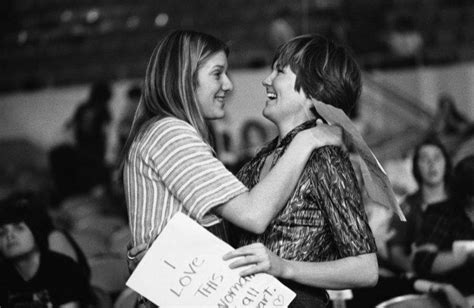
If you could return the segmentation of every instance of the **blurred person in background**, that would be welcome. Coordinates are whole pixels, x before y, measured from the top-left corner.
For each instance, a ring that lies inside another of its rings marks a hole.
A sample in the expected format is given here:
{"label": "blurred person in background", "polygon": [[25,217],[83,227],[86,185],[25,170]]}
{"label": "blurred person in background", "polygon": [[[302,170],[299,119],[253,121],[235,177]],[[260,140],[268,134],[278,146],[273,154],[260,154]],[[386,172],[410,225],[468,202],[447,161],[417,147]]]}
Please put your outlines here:
{"label": "blurred person in background", "polygon": [[280,9],[276,12],[275,17],[269,24],[268,33],[268,38],[271,50],[276,50],[278,47],[291,39],[296,36],[295,27],[291,23],[291,7],[287,6]]}
{"label": "blurred person in background", "polygon": [[117,131],[118,137],[118,146],[117,157],[119,158],[122,150],[125,144],[129,134],[132,127],[133,119],[140,100],[141,94],[141,87],[138,85],[131,85],[127,91],[126,97],[126,101],[124,109],[123,109],[121,118],[119,119]]}
{"label": "blurred person in background", "polygon": [[474,121],[463,115],[456,105],[454,98],[450,94],[442,93],[438,99],[437,109],[430,126],[427,131],[427,135],[430,136],[434,135],[442,141],[446,146],[454,161],[457,162],[463,157],[474,154]]}
{"label": "blurred person in background", "polygon": [[470,120],[460,112],[457,108],[454,98],[450,95],[446,93],[439,94],[436,113],[432,121],[432,124],[428,132],[437,135],[463,135],[470,130],[474,129],[474,122]]}
{"label": "blurred person in background", "polygon": [[63,308],[84,307],[90,302],[91,297],[90,288],[87,277],[77,263],[67,256],[51,251],[48,247],[48,233],[43,224],[44,222],[32,205],[27,201],[16,198],[11,198],[1,202],[0,209],[0,306],[5,307],[59,307]]}
{"label": "blurred person in background", "polygon": [[[237,241],[240,247],[224,256],[225,260],[241,257],[230,264],[231,268],[253,265],[247,269],[242,269],[241,276],[263,272],[276,276],[298,295],[289,307],[328,307],[329,299],[325,289],[347,289],[374,285],[377,280],[376,244],[368,223],[359,186],[347,152],[340,146],[326,146],[317,149],[313,152],[289,198],[285,199],[285,205],[261,235],[242,230],[233,234],[239,237]],[[264,181],[288,149],[288,145],[300,131],[315,126],[318,120],[326,121],[315,110],[313,100],[329,104],[349,114],[360,96],[361,86],[360,68],[346,49],[318,35],[303,35],[292,39],[278,48],[272,64],[272,72],[263,82],[268,97],[262,114],[276,125],[279,135],[266,146],[238,172],[238,178],[250,189]]]}
{"label": "blurred person in background", "polygon": [[238,152],[238,158],[236,162],[232,167],[232,172],[236,174],[240,170],[242,166],[253,158],[257,152],[268,140],[268,134],[266,128],[263,123],[257,120],[246,120],[243,124],[240,130],[240,146]]}
{"label": "blurred person in background", "polygon": [[88,280],[90,277],[90,269],[86,257],[78,244],[65,228],[56,225],[51,214],[57,209],[54,209],[48,204],[49,200],[45,199],[42,195],[38,195],[36,192],[28,191],[13,190],[3,201],[4,203],[15,204],[23,204],[28,207],[42,229],[41,229],[47,236],[48,246],[50,250],[67,256],[74,260],[79,266]]}
{"label": "blurred person in background", "polygon": [[105,158],[107,143],[107,139],[106,135],[107,127],[111,119],[108,107],[108,102],[111,97],[111,90],[109,84],[105,82],[99,82],[92,85],[90,95],[88,99],[77,107],[71,120],[66,124],[68,129],[72,130],[72,143],[63,143],[52,148],[49,153],[49,162],[50,168],[58,194],[58,199],[61,200],[71,195],[89,192],[101,194],[107,189],[109,180],[109,173]]}
{"label": "blurred person in background", "polygon": [[424,40],[421,32],[417,29],[414,18],[411,15],[399,14],[394,16],[394,17],[387,34],[385,40],[392,58],[390,64],[395,66],[402,65],[415,65],[421,63]]}
{"label": "blurred person in background", "polygon": [[[405,198],[401,205],[402,210],[406,218],[406,222],[400,221],[395,215],[391,216],[382,215],[377,228],[372,228],[376,239],[380,239],[377,243],[380,268],[378,285],[373,288],[354,290],[354,298],[351,302],[350,307],[372,307],[381,302],[397,296],[419,292],[414,286],[417,279],[412,267],[413,253],[416,239],[420,233],[424,213],[432,203],[444,200],[448,197],[448,187],[451,171],[451,160],[444,147],[437,139],[431,138],[423,141],[415,147],[412,162],[412,173],[418,185],[418,190]],[[376,204],[371,205],[375,209]],[[439,291],[445,291],[441,287]]]}
{"label": "blurred person in background", "polygon": [[450,196],[447,200],[431,205],[425,213],[420,233],[416,241],[416,248],[413,263],[416,273],[421,277],[452,284],[456,287],[465,295],[474,296],[474,156],[468,156],[460,161],[454,168]]}
{"label": "blurred person in background", "polygon": [[415,147],[412,162],[412,173],[418,185],[417,191],[405,198],[401,205],[407,221],[403,222],[394,217],[390,223],[390,229],[394,231],[394,236],[387,242],[389,255],[389,261],[392,269],[397,273],[411,275],[413,274],[412,261],[413,246],[418,235],[419,237],[424,214],[431,204],[443,201],[448,198],[449,182],[451,174],[451,160],[446,149],[438,139],[432,137],[423,141]]}

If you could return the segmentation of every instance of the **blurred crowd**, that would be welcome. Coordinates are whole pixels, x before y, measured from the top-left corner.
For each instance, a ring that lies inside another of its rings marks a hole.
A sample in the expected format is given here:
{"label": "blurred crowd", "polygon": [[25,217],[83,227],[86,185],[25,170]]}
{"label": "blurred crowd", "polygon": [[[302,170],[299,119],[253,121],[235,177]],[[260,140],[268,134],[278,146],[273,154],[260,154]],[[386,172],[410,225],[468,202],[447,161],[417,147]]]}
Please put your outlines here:
{"label": "blurred crowd", "polygon": [[[141,92],[140,85],[131,85],[126,94],[126,105],[118,122],[116,133],[117,139],[112,162],[106,159],[107,145],[107,130],[112,118],[108,105],[113,92],[109,83],[99,82],[92,85],[87,99],[79,105],[63,126],[70,138],[48,150],[48,170],[31,167],[26,163],[20,167],[6,166],[0,172],[0,265],[8,269],[8,275],[1,275],[0,284],[16,282],[25,294],[13,294],[19,303],[31,301],[26,295],[34,289],[37,301],[57,303],[75,302],[90,307],[111,307],[126,290],[125,282],[129,274],[126,262],[126,251],[130,236],[127,211],[120,176],[115,171],[122,155],[121,151],[133,123],[134,114],[140,100]],[[431,125],[420,142],[410,153],[412,175],[418,187],[406,194],[398,196],[407,221],[403,223],[389,210],[365,196],[364,200],[369,222],[377,242],[380,272],[378,285],[373,288],[353,290],[353,299],[347,302],[350,307],[370,307],[396,296],[413,293],[430,292],[452,303],[474,296],[474,124],[457,110],[454,100],[448,94],[440,96],[438,108]],[[250,118],[241,126],[239,142],[235,142],[233,135],[223,122],[210,123],[216,154],[234,174],[268,141],[271,133],[265,123]],[[14,233],[24,232],[25,227],[32,232],[29,240],[40,246],[39,271],[34,271],[34,262],[18,272],[7,266],[7,261],[28,249],[28,245],[16,251],[9,242]],[[352,154],[353,165],[362,187],[363,183],[357,154]],[[52,275],[53,264],[62,264],[61,275]]]}

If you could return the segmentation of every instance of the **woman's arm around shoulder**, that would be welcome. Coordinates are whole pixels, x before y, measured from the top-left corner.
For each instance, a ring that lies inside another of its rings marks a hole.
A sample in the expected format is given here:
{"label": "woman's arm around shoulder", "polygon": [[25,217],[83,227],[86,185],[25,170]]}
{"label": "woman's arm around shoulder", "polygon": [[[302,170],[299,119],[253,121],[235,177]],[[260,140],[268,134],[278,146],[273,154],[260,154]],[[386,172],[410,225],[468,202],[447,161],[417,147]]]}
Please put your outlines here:
{"label": "woman's arm around shoulder", "polygon": [[256,233],[263,233],[270,222],[277,214],[286,203],[297,183],[309,157],[314,149],[329,145],[340,145],[342,142],[342,130],[338,127],[319,123],[316,127],[305,130],[297,134],[285,152],[274,167],[270,171],[252,190],[241,194],[215,209],[216,213],[238,226],[249,231]]}

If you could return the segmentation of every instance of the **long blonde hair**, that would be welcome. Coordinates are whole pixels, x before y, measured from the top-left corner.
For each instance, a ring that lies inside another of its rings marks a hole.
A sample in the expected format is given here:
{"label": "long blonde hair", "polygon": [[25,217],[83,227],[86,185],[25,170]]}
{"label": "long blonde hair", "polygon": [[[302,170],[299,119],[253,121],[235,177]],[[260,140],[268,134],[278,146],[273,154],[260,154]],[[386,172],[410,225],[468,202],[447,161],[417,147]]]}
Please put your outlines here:
{"label": "long blonde hair", "polygon": [[219,51],[224,51],[228,56],[229,50],[225,43],[210,35],[193,31],[175,30],[167,35],[157,44],[149,60],[146,72],[144,87],[140,102],[135,115],[131,130],[123,149],[120,170],[122,168],[131,145],[141,128],[154,117],[161,118],[168,116],[172,116],[187,122],[194,126],[205,142],[210,142],[209,130],[195,95],[195,90],[197,86],[197,73],[199,69],[208,58]]}

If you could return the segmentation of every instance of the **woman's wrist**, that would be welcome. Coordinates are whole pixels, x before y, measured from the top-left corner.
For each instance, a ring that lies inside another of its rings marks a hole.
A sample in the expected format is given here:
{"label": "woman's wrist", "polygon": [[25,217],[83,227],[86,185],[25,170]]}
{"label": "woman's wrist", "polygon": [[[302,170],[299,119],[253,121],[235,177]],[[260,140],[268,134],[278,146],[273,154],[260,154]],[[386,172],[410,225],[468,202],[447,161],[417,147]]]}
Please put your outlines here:
{"label": "woman's wrist", "polygon": [[281,258],[282,262],[282,267],[281,278],[288,280],[292,280],[294,275],[293,263],[291,261]]}

